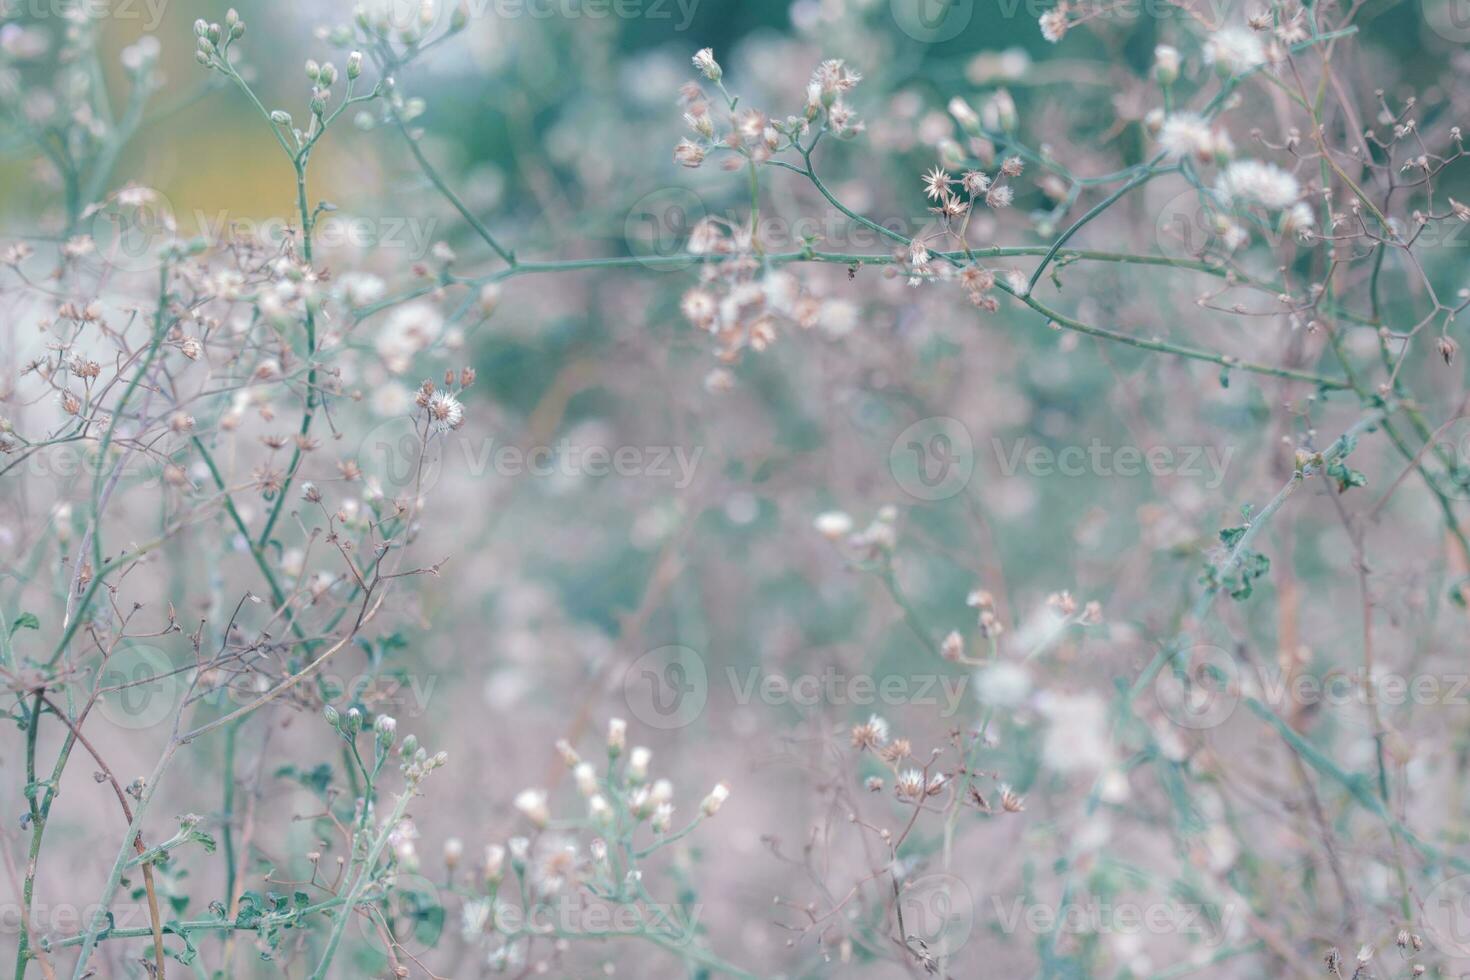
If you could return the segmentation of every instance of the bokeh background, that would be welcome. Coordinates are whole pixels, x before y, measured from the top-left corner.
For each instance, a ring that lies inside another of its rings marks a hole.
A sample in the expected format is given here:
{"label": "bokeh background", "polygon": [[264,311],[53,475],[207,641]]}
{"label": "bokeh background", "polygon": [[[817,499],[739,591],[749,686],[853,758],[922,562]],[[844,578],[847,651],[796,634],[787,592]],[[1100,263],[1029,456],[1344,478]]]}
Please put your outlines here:
{"label": "bokeh background", "polygon": [[[360,462],[373,486],[405,492],[396,428],[420,379],[474,365],[466,428],[438,445],[413,556],[441,572],[398,593],[393,624],[371,631],[335,679],[370,682],[354,701],[452,757],[413,814],[420,838],[424,970],[477,977],[495,966],[493,943],[464,935],[439,850],[454,837],[470,855],[521,830],[514,794],[544,785],[569,809],[579,805],[552,742],[596,747],[608,717],[624,717],[689,815],[716,779],[732,786],[729,804],[654,866],[664,893],[693,897],[710,946],[756,975],[918,975],[893,949],[882,893],[843,899],[876,866],[872,840],[848,821],[900,828],[908,810],[862,785],[877,770],[848,746],[848,729],[878,712],[922,754],[995,713],[983,766],[1028,799],[1022,815],[963,813],[953,839],[953,976],[1261,977],[1268,934],[1309,962],[1329,945],[1392,944],[1400,901],[1387,831],[1332,787],[1320,791],[1362,904],[1356,932],[1344,929],[1304,786],[1269,730],[1242,708],[1200,733],[1149,707],[1147,721],[1170,752],[1115,759],[1098,744],[1108,705],[1182,623],[1218,534],[1290,477],[1294,445],[1325,445],[1359,415],[1355,400],[1058,333],[1017,303],[980,315],[954,290],[910,287],[876,268],[804,267],[803,282],[824,304],[820,322],[724,369],[677,308],[698,271],[665,266],[524,276],[506,283],[494,316],[451,323],[406,365],[381,355],[394,310],[342,329],[352,358],[324,452]],[[603,17],[578,4],[476,9],[465,30],[395,80],[423,105],[421,146],[472,210],[525,260],[677,254],[700,215],[744,215],[749,197],[742,175],[673,164],[690,55],[712,45],[733,93],[779,117],[799,111],[813,66],[840,57],[865,75],[853,98],[868,132],[817,154],[824,179],[848,206],[911,233],[930,222],[919,178],[953,130],[945,102],[1011,90],[1025,136],[1079,173],[1112,172],[1150,151],[1139,122],[1158,99],[1147,72],[1157,43],[1196,51],[1203,28],[1187,15],[1111,17],[1049,45],[1029,4],[973,0],[934,20],[905,0],[647,0]],[[108,183],[155,188],[184,236],[292,220],[293,173],[252,107],[193,63],[191,23],[223,18],[223,3],[140,3],[99,20],[104,86],[128,91],[118,55],[146,32],[159,38],[164,86]],[[1323,678],[1360,662],[1360,601],[1349,539],[1325,483],[1305,488],[1270,531],[1271,574],[1247,604],[1228,604],[1199,637],[1259,666],[1298,661]],[[423,176],[388,127],[340,125],[313,155],[309,193],[368,231],[319,249],[319,267],[371,273],[401,289],[442,241],[465,274],[497,268],[497,259]],[[1406,483],[1369,525],[1375,637],[1385,669],[1447,677],[1464,668],[1464,614],[1449,597],[1465,570],[1423,488]],[[1043,289],[1080,318],[1270,361],[1322,358],[1322,338],[1280,316],[1241,319],[1199,307],[1211,279],[1150,269],[1064,267]],[[305,877],[319,836],[319,765],[336,761],[315,703],[301,703],[240,730],[234,773],[250,799],[254,870]],[[1470,51],[1417,3],[1364,3],[1344,74],[1365,112],[1414,92],[1421,127],[1442,129],[1464,114]],[[1406,705],[1387,713],[1405,748],[1394,772],[1422,835],[1461,850],[1467,837],[1465,707]],[[346,4],[243,1],[244,63],[264,105],[306,117],[305,59],[341,58],[328,37]],[[1088,888],[1112,903],[1198,904],[1226,916],[1203,931],[1078,929],[1048,951],[1046,934],[1008,919],[1017,902],[1062,903],[1061,858],[1080,852]],[[65,781],[40,899],[58,909],[97,892],[122,826],[84,765]],[[65,574],[24,560],[78,482],[53,467],[6,485],[0,505],[10,615]],[[169,551],[136,591],[199,617],[250,583],[251,565],[222,522],[216,551]],[[799,176],[767,168],[761,205],[788,249],[807,231],[837,251],[885,253],[888,246],[836,214]],[[0,238],[48,241],[62,225],[56,176],[13,141],[0,166]],[[1168,209],[1186,187],[1163,180],[1125,201],[1078,239],[1083,246],[1179,255]],[[939,658],[936,641],[953,628],[976,640],[968,592],[989,589],[1008,629],[1000,648],[1022,675],[986,678]],[[553,976],[683,976],[677,956],[611,944],[580,944],[551,958]],[[819,513],[847,511],[862,529],[891,505],[897,538],[889,582],[812,529]],[[1370,772],[1378,749],[1365,712],[1354,704],[1311,712],[1301,730],[1353,772]],[[1169,450],[1196,462],[1151,475],[1089,466],[1075,476],[1015,460],[1093,445]],[[1058,229],[1030,176],[1014,212],[977,218],[976,241],[1044,246]],[[121,773],[147,772],[167,729],[147,706],[102,718]],[[222,746],[204,743],[166,790],[174,813],[220,811]],[[913,477],[904,456],[914,433],[970,442],[939,492]],[[1464,373],[1421,358],[1404,369],[1435,421],[1451,419]],[[25,328],[45,302],[10,294],[4,364],[21,367],[38,343]],[[1102,605],[1103,624],[1057,635],[1046,597],[1061,590]],[[1447,241],[1424,259],[1447,296],[1464,283],[1466,241]],[[630,473],[592,476],[569,460],[593,447],[635,452]],[[1378,497],[1402,464],[1368,439],[1356,461]],[[217,867],[166,882],[197,913],[220,886]],[[0,808],[23,812],[16,739],[0,755]],[[293,575],[330,561],[295,529],[276,560]],[[341,976],[384,975],[382,953],[366,938],[339,961]],[[114,505],[145,533],[156,488],[141,478]],[[934,873],[945,830],[936,822],[916,833],[912,874]],[[1098,756],[1116,781],[1099,807],[1072,767]],[[1237,144],[1279,121],[1268,98],[1230,122]],[[812,701],[751,681],[764,678],[838,678]],[[672,678],[699,692],[672,719],[649,697]],[[1419,296],[1393,269],[1389,314],[1412,322]],[[135,950],[117,942],[101,964],[112,976],[142,976]],[[896,683],[903,695],[874,702],[843,685],[855,678]],[[302,971],[240,954],[231,966],[240,976]],[[1348,350],[1370,365],[1378,339],[1368,327],[1348,331]],[[534,474],[496,454],[541,450],[555,472]],[[54,19],[17,1],[12,22],[51,31]],[[434,293],[413,309],[450,315],[462,297]],[[1241,18],[1243,7],[1196,4],[1201,18]],[[1441,191],[1467,198],[1464,168],[1444,174]],[[37,100],[26,65],[16,100]],[[12,418],[45,411],[7,403]]]}

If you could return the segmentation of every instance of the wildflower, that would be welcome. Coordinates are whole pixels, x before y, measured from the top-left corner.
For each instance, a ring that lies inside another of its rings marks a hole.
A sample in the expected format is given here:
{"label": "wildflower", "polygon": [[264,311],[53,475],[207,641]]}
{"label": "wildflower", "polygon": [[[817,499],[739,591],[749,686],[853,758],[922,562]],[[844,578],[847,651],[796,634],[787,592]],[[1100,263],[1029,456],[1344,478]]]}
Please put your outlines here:
{"label": "wildflower", "polygon": [[627,726],[626,721],[620,718],[613,718],[609,720],[607,735],[607,744],[609,755],[614,756],[620,755],[626,746],[626,734]]}
{"label": "wildflower", "polygon": [[702,385],[709,394],[722,394],[734,389],[735,383],[734,374],[723,368],[715,368],[707,372]]}
{"label": "wildflower", "polygon": [[1298,202],[1290,207],[1283,215],[1282,230],[1288,233],[1296,233],[1305,240],[1310,238],[1311,229],[1316,225],[1314,215],[1310,206],[1303,202]]}
{"label": "wildflower", "polygon": [[715,325],[718,312],[718,305],[715,299],[707,290],[696,288],[686,292],[680,302],[681,311],[687,320],[696,327],[708,330]]}
{"label": "wildflower", "polygon": [[1056,8],[1041,15],[1039,19],[1039,24],[1042,35],[1045,40],[1052,43],[1058,43],[1065,35],[1069,27],[1067,4],[1063,3]]}
{"label": "wildflower", "polygon": [[574,769],[581,761],[579,755],[569,742],[565,739],[558,739],[555,744],[555,748],[565,765],[570,769]]}
{"label": "wildflower", "polygon": [[1046,603],[1049,607],[1054,608],[1064,616],[1070,616],[1076,609],[1076,601],[1069,592],[1065,591],[1053,593],[1048,596]]}
{"label": "wildflower", "polygon": [[723,782],[718,782],[702,803],[701,810],[705,816],[714,816],[729,797],[730,793],[728,786]]}
{"label": "wildflower", "polygon": [[692,102],[684,115],[685,122],[693,131],[707,139],[712,138],[715,132],[713,120],[710,115],[708,103],[702,99]]}
{"label": "wildflower", "polygon": [[972,170],[966,170],[961,177],[961,185],[965,192],[974,197],[985,193],[990,187],[992,182],[990,177],[983,172]]}
{"label": "wildflower", "polygon": [[607,824],[611,822],[613,815],[612,809],[606,798],[600,794],[593,794],[588,801],[588,808],[589,818],[600,824]]}
{"label": "wildflower", "polygon": [[936,166],[924,175],[925,195],[932,200],[937,200],[947,193],[952,178],[940,167]]}
{"label": "wildflower", "polygon": [[673,796],[673,785],[668,779],[660,779],[655,781],[650,790],[650,799],[656,805],[669,803]]}
{"label": "wildflower", "polygon": [[641,783],[647,778],[649,765],[651,758],[651,750],[643,746],[636,746],[630,753],[627,768],[627,777],[631,783]]}
{"label": "wildflower", "polygon": [[930,209],[935,213],[940,214],[948,219],[956,219],[962,217],[968,212],[970,205],[951,192],[946,191],[939,207]]}
{"label": "wildflower", "polygon": [[889,735],[889,727],[887,721],[880,716],[874,714],[863,724],[853,727],[851,734],[851,742],[854,748],[861,750],[876,749],[882,746],[887,742]]}
{"label": "wildflower", "polygon": [[1452,211],[1455,217],[1464,222],[1470,222],[1470,206],[1458,201],[1451,197],[1449,201]]}
{"label": "wildflower", "polygon": [[1001,804],[1004,811],[1010,813],[1019,813],[1024,811],[1024,797],[1016,794],[1008,784],[1001,784],[998,788],[1001,796]]}
{"label": "wildflower", "polygon": [[964,658],[964,641],[959,631],[951,631],[943,640],[940,646],[940,654],[943,659],[950,661],[958,661]]}
{"label": "wildflower", "polygon": [[1436,344],[1437,351],[1442,358],[1445,364],[1449,365],[1453,363],[1457,354],[1459,347],[1458,343],[1452,338],[1446,335],[1442,335],[1438,340]]}
{"label": "wildflower", "polygon": [[692,62],[695,68],[712,81],[719,81],[722,76],[722,69],[714,57],[712,48],[705,48],[698,51],[693,57]]}
{"label": "wildflower", "polygon": [[590,797],[596,794],[599,788],[598,780],[594,768],[585,761],[574,766],[573,774],[579,791],[584,797]]}
{"label": "wildflower", "polygon": [[915,239],[910,244],[909,259],[916,272],[928,269],[931,256],[927,247],[922,241]]}
{"label": "wildflower", "polygon": [[436,391],[430,398],[426,407],[432,428],[437,432],[443,433],[461,428],[464,423],[464,410],[462,405],[454,395],[446,391]]}
{"label": "wildflower", "polygon": [[446,867],[452,871],[458,864],[463,854],[463,843],[460,839],[451,837],[445,840],[443,847],[443,857]]}
{"label": "wildflower", "polygon": [[496,844],[486,846],[484,877],[486,882],[490,884],[496,884],[502,879],[503,875],[506,851],[503,846]]}
{"label": "wildflower", "polygon": [[895,793],[899,798],[916,800],[924,798],[926,788],[923,774],[918,769],[908,769],[899,775],[895,783]]}
{"label": "wildflower", "polygon": [[1008,185],[998,185],[993,187],[986,193],[985,200],[988,206],[995,209],[1002,209],[1010,206],[1014,198],[1014,190]]}
{"label": "wildflower", "polygon": [[860,74],[848,68],[843,60],[833,59],[822,62],[814,71],[809,82],[809,95],[814,85],[821,104],[832,107],[837,96],[853,89],[862,78]]}
{"label": "wildflower", "polygon": [[1207,163],[1214,155],[1217,146],[1215,135],[1209,123],[1197,114],[1186,112],[1170,114],[1164,121],[1156,137],[1161,146],[1172,156],[1178,158],[1194,158]]}
{"label": "wildflower", "polygon": [[705,218],[698,221],[690,231],[689,239],[686,247],[690,254],[697,255],[711,254],[720,251],[728,250],[727,246],[722,237],[719,226],[710,218]]}
{"label": "wildflower", "polygon": [[948,104],[948,110],[953,118],[958,122],[960,126],[968,132],[975,133],[979,131],[980,119],[975,110],[962,98],[957,96],[952,98]]}
{"label": "wildflower", "polygon": [[1213,34],[1204,45],[1204,56],[1207,63],[1215,65],[1218,73],[1224,78],[1256,68],[1265,62],[1266,54],[1263,44],[1253,33],[1239,27],[1227,27]]}
{"label": "wildflower", "polygon": [[661,803],[657,805],[650,823],[652,828],[656,833],[665,834],[670,830],[674,807],[668,803]]}
{"label": "wildflower", "polygon": [[1002,708],[1013,708],[1022,704],[1030,693],[1032,684],[1030,675],[1024,666],[1000,660],[981,670],[976,677],[977,693],[980,700],[987,705]]}
{"label": "wildflower", "polygon": [[1009,132],[1015,129],[1019,121],[1016,106],[1013,98],[1006,88],[996,90],[982,107],[981,114],[986,129]]}
{"label": "wildflower", "polygon": [[1217,180],[1217,190],[1225,197],[1240,203],[1255,204],[1274,210],[1286,209],[1296,202],[1301,192],[1300,186],[1295,177],[1273,164],[1252,160],[1242,160],[1231,164]]}
{"label": "wildflower", "polygon": [[514,799],[514,806],[534,825],[540,828],[544,828],[550,820],[550,813],[547,801],[547,795],[544,790],[529,788],[520,792]]}
{"label": "wildflower", "polygon": [[818,533],[829,540],[835,541],[841,539],[851,532],[853,525],[851,517],[843,511],[829,511],[818,515],[813,523]]}
{"label": "wildflower", "polygon": [[425,303],[410,303],[399,307],[391,314],[375,341],[375,348],[389,370],[397,374],[407,370],[414,355],[425,349],[439,337],[443,329],[443,318],[434,307]]}
{"label": "wildflower", "polygon": [[420,836],[412,820],[405,817],[388,832],[388,843],[400,863],[410,868],[417,866],[417,859],[414,841]]}
{"label": "wildflower", "polygon": [[1181,67],[1181,59],[1180,52],[1175,48],[1169,45],[1160,45],[1155,48],[1154,57],[1154,75],[1161,85],[1168,87],[1175,83],[1179,78]]}
{"label": "wildflower", "polygon": [[674,155],[675,162],[685,167],[693,169],[699,167],[707,154],[703,148],[686,138],[681,138],[675,148]]}

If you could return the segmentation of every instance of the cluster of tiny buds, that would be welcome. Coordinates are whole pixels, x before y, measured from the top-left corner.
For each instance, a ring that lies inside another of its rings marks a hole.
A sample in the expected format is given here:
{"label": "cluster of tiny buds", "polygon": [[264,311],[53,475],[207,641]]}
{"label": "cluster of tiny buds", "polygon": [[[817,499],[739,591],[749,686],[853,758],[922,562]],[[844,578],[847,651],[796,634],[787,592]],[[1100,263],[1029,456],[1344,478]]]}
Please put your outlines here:
{"label": "cluster of tiny buds", "polygon": [[814,528],[823,537],[835,543],[844,542],[854,550],[866,553],[872,559],[892,551],[896,547],[898,510],[894,505],[885,505],[879,509],[874,518],[865,529],[859,532],[854,532],[855,525],[851,516],[844,511],[830,511],[819,514],[814,520]]}
{"label": "cluster of tiny buds", "polygon": [[[603,777],[590,762],[584,760],[568,740],[562,739],[554,743],[557,753],[571,774],[579,794],[587,801],[588,815],[593,825],[610,830],[616,819],[616,810],[607,795],[620,792],[626,785],[626,795],[618,797],[637,821],[649,820],[652,830],[659,835],[666,835],[672,826],[674,786],[668,779],[649,780],[652,751],[644,746],[627,747],[627,721],[613,717],[608,724],[605,743],[608,759],[608,773]],[[522,790],[513,801],[514,808],[538,830],[548,826],[553,819],[547,790],[533,787]],[[719,782],[702,801],[700,811],[706,817],[713,816],[729,798],[730,790],[725,782]],[[620,781],[616,777],[614,765],[625,756]]]}
{"label": "cluster of tiny buds", "polygon": [[463,426],[465,421],[465,412],[458,395],[473,384],[475,377],[474,369],[466,366],[457,375],[451,370],[445,371],[445,388],[439,390],[431,380],[423,381],[415,395],[415,404],[426,413],[431,432],[444,433],[457,430]]}
{"label": "cluster of tiny buds", "polygon": [[202,65],[214,67],[214,57],[218,56],[222,58],[230,42],[243,36],[246,29],[245,23],[234,8],[230,8],[227,12],[224,25],[208,22],[201,18],[195,21],[194,30],[197,40],[195,58]]}

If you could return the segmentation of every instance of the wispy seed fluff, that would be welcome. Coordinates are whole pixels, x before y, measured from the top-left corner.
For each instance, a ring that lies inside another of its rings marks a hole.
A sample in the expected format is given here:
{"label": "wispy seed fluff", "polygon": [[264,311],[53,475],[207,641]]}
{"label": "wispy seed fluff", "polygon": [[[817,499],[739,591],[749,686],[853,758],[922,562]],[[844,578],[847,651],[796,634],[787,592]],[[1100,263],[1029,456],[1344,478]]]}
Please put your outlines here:
{"label": "wispy seed fluff", "polygon": [[1157,139],[1161,146],[1172,156],[1178,158],[1193,158],[1206,162],[1218,156],[1228,156],[1234,148],[1227,134],[1215,130],[1207,120],[1195,113],[1181,112],[1167,116],[1160,128]]}
{"label": "wispy seed fluff", "polygon": [[1266,60],[1266,50],[1259,38],[1248,29],[1237,27],[1227,27],[1213,34],[1204,46],[1205,61],[1215,66],[1219,74],[1227,76],[1241,73],[1262,65]]}
{"label": "wispy seed fluff", "polygon": [[1300,185],[1295,177],[1273,164],[1252,160],[1242,160],[1231,164],[1217,179],[1217,189],[1222,196],[1237,203],[1258,205],[1273,210],[1287,209],[1296,203],[1301,193]]}

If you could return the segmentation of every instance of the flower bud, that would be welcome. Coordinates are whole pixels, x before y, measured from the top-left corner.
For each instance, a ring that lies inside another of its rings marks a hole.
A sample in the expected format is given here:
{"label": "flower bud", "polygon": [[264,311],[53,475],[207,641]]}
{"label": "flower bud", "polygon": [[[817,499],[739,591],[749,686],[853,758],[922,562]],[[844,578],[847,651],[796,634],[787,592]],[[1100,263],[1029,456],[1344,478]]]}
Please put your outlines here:
{"label": "flower bud", "polygon": [[348,79],[355,79],[360,76],[363,56],[360,51],[354,51],[349,54],[346,64],[346,72]]}
{"label": "flower bud", "polygon": [[701,804],[701,810],[707,816],[714,816],[728,798],[730,791],[725,783],[719,782]]}
{"label": "flower bud", "polygon": [[1181,60],[1179,51],[1174,47],[1167,45],[1158,45],[1155,50],[1154,74],[1159,83],[1166,87],[1173,85],[1178,79],[1180,74]]}
{"label": "flower bud", "polygon": [[320,65],[313,59],[308,59],[305,63],[304,70],[307,77],[311,81],[316,82],[320,75]]}
{"label": "flower bud", "polygon": [[504,872],[504,863],[506,851],[503,846],[496,844],[486,846],[485,857],[485,866],[484,877],[488,884],[497,884],[502,880]]}
{"label": "flower bud", "polygon": [[649,765],[651,757],[651,752],[647,747],[639,746],[632,749],[629,758],[627,769],[627,777],[631,783],[637,784],[642,782],[647,778]]}

